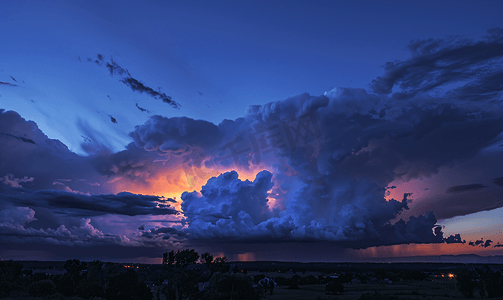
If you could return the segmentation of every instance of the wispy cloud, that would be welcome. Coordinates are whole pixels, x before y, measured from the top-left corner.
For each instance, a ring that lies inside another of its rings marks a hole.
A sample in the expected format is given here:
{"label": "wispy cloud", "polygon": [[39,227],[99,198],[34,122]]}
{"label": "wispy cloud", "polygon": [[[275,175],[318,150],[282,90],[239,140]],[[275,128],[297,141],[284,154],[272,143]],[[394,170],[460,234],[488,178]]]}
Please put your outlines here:
{"label": "wispy cloud", "polygon": [[0,85],[11,86],[15,87],[18,85],[10,83],[6,82],[1,82],[0,80]]}
{"label": "wispy cloud", "polygon": [[111,76],[118,75],[116,76],[122,77],[120,81],[131,88],[131,90],[135,92],[144,93],[153,98],[161,100],[174,108],[180,108],[180,104],[175,101],[169,96],[165,93],[160,90],[157,91],[150,87],[146,85],[137,79],[132,77],[130,73],[127,69],[123,68],[115,61],[111,57],[109,61],[105,61],[105,57],[99,53],[96,60],[88,58],[88,62],[93,62],[100,66],[106,67],[109,71]]}
{"label": "wispy cloud", "polygon": [[467,191],[474,190],[478,190],[488,187],[482,184],[467,184],[469,185],[464,185],[452,186],[447,189],[447,192],[450,193],[454,193]]}
{"label": "wispy cloud", "polygon": [[414,57],[405,61],[388,62],[384,65],[385,74],[372,81],[371,88],[373,92],[382,95],[390,95],[396,98],[409,98],[430,92],[444,91],[443,95],[453,98],[470,101],[495,100],[503,90],[499,80],[503,74],[502,68],[503,46],[503,29],[499,28],[489,29],[486,37],[480,41],[475,41],[458,37],[443,39],[413,40],[408,47]]}

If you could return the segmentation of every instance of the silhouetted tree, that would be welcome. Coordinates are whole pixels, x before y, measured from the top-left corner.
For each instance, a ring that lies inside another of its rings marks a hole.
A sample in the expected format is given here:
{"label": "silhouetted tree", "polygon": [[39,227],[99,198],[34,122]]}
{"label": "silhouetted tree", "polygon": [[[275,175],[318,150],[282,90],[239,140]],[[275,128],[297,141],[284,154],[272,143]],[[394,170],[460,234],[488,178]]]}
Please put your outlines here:
{"label": "silhouetted tree", "polygon": [[330,282],[326,284],[325,291],[328,293],[335,294],[342,293],[340,294],[344,293],[344,287],[340,281],[338,280],[333,280]]}
{"label": "silhouetted tree", "polygon": [[467,298],[473,298],[473,294],[475,286],[475,284],[473,281],[474,277],[471,270],[462,270],[457,274],[457,278],[459,285],[460,292]]}
{"label": "silhouetted tree", "polygon": [[213,267],[214,265],[213,271],[216,272],[225,273],[229,271],[230,267],[230,266],[226,264],[227,260],[226,256],[222,256],[224,257],[216,257],[213,262]]}
{"label": "silhouetted tree", "polygon": [[198,274],[192,270],[188,270],[185,268],[189,265],[194,264],[199,260],[199,254],[193,249],[187,249],[183,250],[179,250],[175,253],[173,250],[163,254],[163,264],[169,268],[169,271],[164,273],[164,279],[168,279],[168,286],[164,287],[163,291],[169,298],[173,298],[178,300],[185,299],[194,295],[198,292],[197,282]]}
{"label": "silhouetted tree", "polygon": [[83,276],[83,271],[87,268],[87,264],[76,259],[72,259],[74,260],[67,260],[65,263],[64,268],[67,272],[66,275],[71,279],[72,283],[72,287],[75,288],[77,284]]}
{"label": "silhouetted tree", "polygon": [[106,263],[103,267],[102,272],[103,270],[103,290],[106,295],[108,288],[115,279],[118,275],[119,277],[119,272],[118,268],[115,264],[111,263]]}
{"label": "silhouetted tree", "polygon": [[163,265],[170,265],[168,266],[174,265],[175,261],[175,254],[174,250],[169,251],[171,252],[167,252],[163,253]]}
{"label": "silhouetted tree", "polygon": [[204,252],[206,253],[201,254],[201,259],[203,263],[209,266],[213,261],[214,257],[208,252]]}
{"label": "silhouetted tree", "polygon": [[10,297],[14,292],[19,291],[22,287],[22,270],[23,266],[19,263],[11,261],[0,261],[0,297]]}
{"label": "silhouetted tree", "polygon": [[237,273],[241,271],[239,269],[235,264],[232,270],[233,273]]}
{"label": "silhouetted tree", "polygon": [[239,273],[233,274],[224,274],[217,272],[210,278],[209,286],[207,290],[201,298],[204,299],[232,299],[239,300],[243,299],[250,300],[258,300],[260,298],[257,292],[253,287],[253,277]]}
{"label": "silhouetted tree", "polygon": [[103,268],[103,263],[100,261],[94,261],[89,263],[88,262],[87,270],[84,272],[82,277],[75,289],[75,294],[80,297],[84,298],[97,297],[104,297],[105,276]]}
{"label": "silhouetted tree", "polygon": [[503,296],[502,280],[500,272],[493,272],[489,266],[485,265],[484,267],[475,269],[476,272],[480,278],[479,282],[477,287],[482,298],[486,296],[489,298],[499,297]]}
{"label": "silhouetted tree", "polygon": [[152,294],[148,288],[144,283],[138,281],[138,278],[136,272],[130,269],[126,270],[126,271],[114,276],[105,294],[106,300],[131,300],[136,299],[145,300],[149,300],[153,298]]}
{"label": "silhouetted tree", "polygon": [[167,275],[168,285],[163,288],[163,293],[167,295],[168,299],[175,299],[179,300],[193,297],[199,292],[198,285],[198,281],[199,275],[197,271],[180,268],[172,268]]}
{"label": "silhouetted tree", "polygon": [[291,279],[291,281],[290,281],[288,289],[299,289],[299,285],[300,277],[299,275],[294,275]]}
{"label": "silhouetted tree", "polygon": [[198,261],[199,257],[199,254],[193,249],[184,249],[186,250],[177,251],[175,255],[175,265],[177,266],[186,267],[187,265],[194,264]]}
{"label": "silhouetted tree", "polygon": [[164,252],[166,253],[163,253],[163,257],[162,264],[164,265],[168,265],[168,252]]}
{"label": "silhouetted tree", "polygon": [[43,279],[45,280],[36,281],[32,282],[29,287],[29,293],[31,296],[38,297],[46,297],[55,294],[57,291],[56,286],[52,280],[48,279]]}

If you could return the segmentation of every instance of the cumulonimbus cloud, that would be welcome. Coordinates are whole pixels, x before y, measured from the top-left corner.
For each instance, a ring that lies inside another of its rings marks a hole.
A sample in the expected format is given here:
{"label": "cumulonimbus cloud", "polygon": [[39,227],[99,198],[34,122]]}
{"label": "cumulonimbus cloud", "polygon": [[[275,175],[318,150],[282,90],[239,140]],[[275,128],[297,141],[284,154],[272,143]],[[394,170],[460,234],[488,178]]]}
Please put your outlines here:
{"label": "cumulonimbus cloud", "polygon": [[[266,239],[329,240],[356,247],[405,243],[420,243],[443,242],[443,237],[433,214],[429,213],[403,221],[391,223],[408,205],[402,201],[385,201],[383,197],[385,187],[395,179],[407,180],[435,174],[440,168],[461,160],[470,159],[481,150],[498,142],[503,131],[502,109],[497,93],[485,93],[476,99],[472,95],[464,97],[453,97],[454,93],[468,93],[467,88],[429,94],[436,87],[421,79],[417,66],[426,61],[426,74],[435,73],[442,87],[471,77],[478,84],[488,88],[499,65],[487,71],[486,66],[503,54],[498,31],[493,33],[482,42],[464,41],[453,43],[449,41],[429,41],[415,42],[410,46],[414,53],[410,60],[387,66],[384,76],[373,81],[372,94],[362,89],[337,88],[320,96],[305,94],[263,105],[250,106],[243,118],[222,121],[218,126],[192,120],[155,116],[131,133],[136,145],[146,150],[169,156],[184,157],[208,168],[248,169],[253,166],[266,165],[271,169],[283,192],[275,199],[282,209],[274,212],[268,209],[266,193],[271,193],[270,188],[264,190],[250,202],[261,209],[262,214],[251,213],[242,203],[230,201],[240,197],[237,188],[243,186],[253,189],[255,181],[262,182],[263,173],[253,182],[240,181],[233,172],[220,175],[232,179],[228,182],[221,177],[209,180],[199,193],[184,193],[182,207],[186,216],[190,238],[230,238],[239,241],[258,241]],[[208,190],[216,189],[214,181],[224,190],[233,190],[226,196],[206,196]],[[401,94],[391,93],[395,85],[402,88]],[[454,237],[445,240],[449,242],[459,242],[460,238]],[[472,77],[471,70],[478,70],[477,76]],[[192,124],[190,132],[186,130],[186,124]],[[470,186],[463,189],[473,189],[481,186]]]}
{"label": "cumulonimbus cloud", "polygon": [[[48,139],[33,122],[25,121],[17,113],[0,111],[0,130],[13,136],[0,135],[9,147],[0,147],[0,177],[11,173],[13,178],[35,178],[29,183],[31,191],[21,194],[11,186],[0,184],[1,197],[22,205],[97,215],[114,213],[127,215],[150,214],[171,214],[176,212],[156,197],[129,194],[109,195],[106,183],[122,180],[147,186],[151,179],[171,180],[170,168],[187,166],[195,170],[205,169],[223,171],[221,175],[211,178],[196,192],[188,190],[183,194],[181,207],[185,217],[180,227],[143,228],[142,239],[152,241],[159,239],[201,241],[226,240],[237,243],[288,241],[329,241],[345,247],[357,248],[408,243],[460,243],[461,236],[444,237],[432,212],[396,221],[407,208],[412,195],[406,193],[402,199],[386,201],[383,194],[394,179],[407,180],[433,175],[441,168],[472,157],[486,147],[500,143],[503,130],[503,111],[497,78],[501,72],[503,33],[493,29],[484,40],[477,42],[466,40],[439,40],[417,41],[409,45],[414,55],[409,60],[385,64],[385,74],[374,81],[370,90],[350,88],[336,88],[316,97],[306,93],[280,101],[250,106],[242,118],[222,121],[219,125],[202,120],[153,116],[144,124],[138,125],[130,134],[134,142],[118,153],[89,152],[90,157],[81,157],[71,152],[59,141]],[[106,63],[101,55],[96,61],[122,80],[135,91],[143,92],[157,99],[172,99],[142,84],[114,61]],[[71,189],[92,195],[45,190],[60,178],[70,178]],[[493,209],[495,204],[482,199],[476,210]],[[241,180],[239,174],[253,171],[256,175],[253,181]],[[478,186],[456,187],[453,191],[487,189]],[[77,180],[82,177],[101,184],[93,186]],[[59,169],[44,177],[46,170],[57,164]],[[30,139],[35,143],[25,142],[15,136]],[[451,84],[459,88],[446,89]],[[472,213],[466,209],[459,214]],[[500,186],[498,177],[493,183]],[[166,102],[175,107],[177,102]]]}
{"label": "cumulonimbus cloud", "polygon": [[[259,172],[253,182],[239,180],[237,172],[229,172],[209,180],[199,193],[183,193],[182,208],[189,224],[188,231],[192,239],[234,242],[299,241],[307,241],[320,240],[336,242],[347,247],[362,248],[372,246],[412,243],[443,243],[443,237],[440,229],[435,226],[436,218],[430,213],[417,217],[412,217],[406,222],[401,220],[391,225],[388,220],[407,208],[407,193],[402,201],[386,201],[382,196],[375,198],[362,194],[359,203],[349,203],[340,208],[338,212],[326,201],[328,214],[320,214],[309,222],[303,214],[310,214],[312,207],[308,207],[296,199],[287,204],[287,208],[274,216],[268,208],[268,192],[273,186],[271,173],[267,171]],[[228,218],[219,218],[214,215],[228,216]]]}

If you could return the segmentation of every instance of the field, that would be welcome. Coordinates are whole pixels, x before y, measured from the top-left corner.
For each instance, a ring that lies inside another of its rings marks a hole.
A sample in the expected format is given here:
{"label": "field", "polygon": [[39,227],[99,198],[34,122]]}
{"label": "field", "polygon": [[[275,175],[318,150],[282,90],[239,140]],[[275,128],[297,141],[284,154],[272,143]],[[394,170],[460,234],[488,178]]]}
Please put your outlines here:
{"label": "field", "polygon": [[[403,283],[386,285],[380,284],[366,284],[344,285],[345,293],[341,295],[330,295],[325,293],[325,285],[302,285],[296,290],[292,290],[285,287],[277,287],[272,295],[267,294],[261,299],[274,300],[294,300],[298,299],[311,300],[348,300],[359,299],[362,294],[379,295],[378,297],[372,299],[448,299],[465,299],[461,293],[454,289],[454,284],[448,281],[442,282],[434,282],[418,281]],[[478,298],[479,294],[475,293],[475,298]]]}

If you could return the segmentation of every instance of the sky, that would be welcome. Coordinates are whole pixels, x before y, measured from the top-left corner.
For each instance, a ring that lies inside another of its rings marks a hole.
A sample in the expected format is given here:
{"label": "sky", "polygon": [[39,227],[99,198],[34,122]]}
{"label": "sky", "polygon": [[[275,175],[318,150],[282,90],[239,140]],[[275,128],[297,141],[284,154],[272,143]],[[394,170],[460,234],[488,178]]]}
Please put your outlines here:
{"label": "sky", "polygon": [[503,255],[503,26],[501,1],[421,1],[183,1],[50,1],[13,1],[3,4],[0,15],[0,259],[37,260],[95,259],[160,263],[163,252],[188,248],[225,256],[232,260],[354,261],[384,257],[475,254],[484,256]]}

